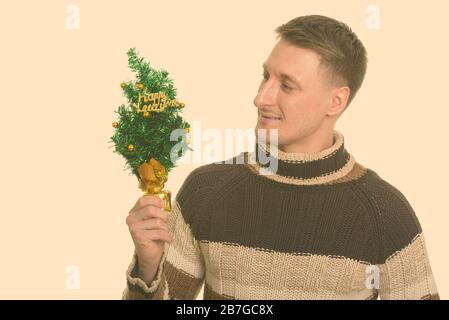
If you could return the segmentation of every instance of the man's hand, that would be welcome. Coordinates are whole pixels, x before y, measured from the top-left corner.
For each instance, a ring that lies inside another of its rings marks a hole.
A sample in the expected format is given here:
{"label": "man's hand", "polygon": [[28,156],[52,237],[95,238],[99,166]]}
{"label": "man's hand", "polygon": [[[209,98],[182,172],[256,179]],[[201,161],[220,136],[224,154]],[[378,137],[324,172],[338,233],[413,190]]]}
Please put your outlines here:
{"label": "man's hand", "polygon": [[135,246],[135,250],[138,257],[139,277],[147,283],[149,283],[153,280],[165,248],[165,242],[171,243],[172,239],[168,227],[168,213],[163,210],[163,200],[156,196],[151,195],[140,197],[130,211],[126,219],[127,224]]}

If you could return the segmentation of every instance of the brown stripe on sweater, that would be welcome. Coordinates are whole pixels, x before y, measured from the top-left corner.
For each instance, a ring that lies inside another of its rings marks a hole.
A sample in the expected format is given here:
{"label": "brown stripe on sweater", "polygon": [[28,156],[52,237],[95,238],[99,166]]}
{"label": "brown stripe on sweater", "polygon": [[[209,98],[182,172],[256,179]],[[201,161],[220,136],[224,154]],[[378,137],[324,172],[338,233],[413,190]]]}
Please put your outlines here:
{"label": "brown stripe on sweater", "polygon": [[224,295],[219,294],[212,290],[210,286],[206,283],[205,282],[204,288],[204,292],[203,299],[206,300],[235,300],[235,297],[232,297]]}
{"label": "brown stripe on sweater", "polygon": [[357,162],[356,161],[351,171],[346,175],[338,179],[336,179],[327,183],[328,184],[332,184],[345,183],[351,181],[357,180],[367,173],[367,168]]}
{"label": "brown stripe on sweater", "polygon": [[200,279],[193,277],[187,273],[173,265],[169,262],[165,260],[164,267],[164,271],[168,286],[169,290],[169,296],[176,299],[185,300],[189,300],[195,298],[198,294],[204,279]]}
{"label": "brown stripe on sweater", "polygon": [[[238,297],[234,297],[220,294],[211,289],[206,283],[204,289],[204,300],[248,300],[246,299],[242,299]],[[377,293],[372,293],[368,295],[361,294],[358,296],[353,296],[351,300],[377,300],[378,296]],[[288,299],[268,299],[271,300],[307,300],[305,299],[312,300],[324,300],[318,296],[314,297],[310,297],[304,298],[298,297],[297,299],[296,297]],[[332,297],[333,300],[346,300],[346,297]]]}

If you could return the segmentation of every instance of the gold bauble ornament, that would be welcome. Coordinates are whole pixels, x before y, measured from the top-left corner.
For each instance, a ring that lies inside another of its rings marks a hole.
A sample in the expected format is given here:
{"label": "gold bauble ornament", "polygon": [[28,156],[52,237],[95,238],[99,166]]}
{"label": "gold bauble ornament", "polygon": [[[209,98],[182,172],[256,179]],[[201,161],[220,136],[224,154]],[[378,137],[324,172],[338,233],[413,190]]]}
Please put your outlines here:
{"label": "gold bauble ornament", "polygon": [[120,85],[122,89],[124,89],[126,85],[125,81],[124,83],[123,81]]}
{"label": "gold bauble ornament", "polygon": [[118,127],[118,122],[113,122],[112,125],[115,129],[116,128]]}
{"label": "gold bauble ornament", "polygon": [[190,128],[189,127],[184,129],[186,133],[189,133],[190,132]]}
{"label": "gold bauble ornament", "polygon": [[128,148],[129,151],[133,151],[134,150],[134,146],[131,144],[129,144],[127,148]]}
{"label": "gold bauble ornament", "polygon": [[182,101],[179,105],[180,108],[184,108],[185,106],[185,105]]}
{"label": "gold bauble ornament", "polygon": [[150,116],[148,115],[150,115],[148,111],[144,111],[146,112],[143,112],[143,116],[146,118]]}
{"label": "gold bauble ornament", "polygon": [[141,83],[137,83],[136,86],[139,90],[143,89],[144,87],[145,86]]}

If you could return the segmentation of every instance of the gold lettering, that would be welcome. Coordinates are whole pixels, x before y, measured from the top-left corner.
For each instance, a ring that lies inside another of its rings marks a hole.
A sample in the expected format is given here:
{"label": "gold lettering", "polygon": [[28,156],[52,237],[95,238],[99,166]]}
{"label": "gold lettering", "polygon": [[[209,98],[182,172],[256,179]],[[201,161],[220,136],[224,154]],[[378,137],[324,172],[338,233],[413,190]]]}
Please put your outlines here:
{"label": "gold lettering", "polygon": [[[176,99],[169,99],[165,92],[161,91],[157,92],[149,93],[147,88],[143,89],[143,94],[142,96],[139,90],[137,102],[133,104],[137,111],[138,112],[152,111],[155,112],[162,112],[168,107],[176,106],[174,107],[180,107],[181,102]],[[144,103],[150,103],[149,105]]]}

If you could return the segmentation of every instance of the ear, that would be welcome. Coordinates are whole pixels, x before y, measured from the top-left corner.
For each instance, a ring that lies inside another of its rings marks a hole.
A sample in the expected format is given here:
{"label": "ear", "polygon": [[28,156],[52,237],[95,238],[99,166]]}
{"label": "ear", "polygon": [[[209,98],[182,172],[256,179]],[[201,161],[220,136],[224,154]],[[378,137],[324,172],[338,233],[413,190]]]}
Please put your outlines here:
{"label": "ear", "polygon": [[346,108],[350,92],[350,88],[346,86],[342,87],[339,87],[332,90],[331,95],[331,104],[328,110],[328,115],[332,116],[341,114],[345,109]]}

